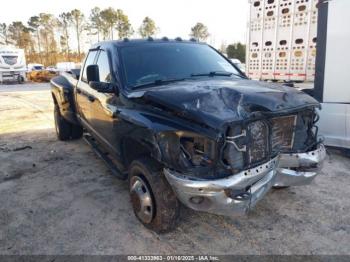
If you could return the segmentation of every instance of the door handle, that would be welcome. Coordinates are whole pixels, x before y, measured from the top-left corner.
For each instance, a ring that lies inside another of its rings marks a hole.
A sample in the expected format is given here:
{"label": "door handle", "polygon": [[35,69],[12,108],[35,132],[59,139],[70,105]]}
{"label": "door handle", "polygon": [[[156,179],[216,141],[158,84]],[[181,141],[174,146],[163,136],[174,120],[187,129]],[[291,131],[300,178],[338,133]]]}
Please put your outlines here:
{"label": "door handle", "polygon": [[79,88],[77,88],[77,93],[80,94],[81,94],[81,89]]}
{"label": "door handle", "polygon": [[94,102],[95,101],[95,97],[90,95],[88,95],[88,99],[90,102]]}

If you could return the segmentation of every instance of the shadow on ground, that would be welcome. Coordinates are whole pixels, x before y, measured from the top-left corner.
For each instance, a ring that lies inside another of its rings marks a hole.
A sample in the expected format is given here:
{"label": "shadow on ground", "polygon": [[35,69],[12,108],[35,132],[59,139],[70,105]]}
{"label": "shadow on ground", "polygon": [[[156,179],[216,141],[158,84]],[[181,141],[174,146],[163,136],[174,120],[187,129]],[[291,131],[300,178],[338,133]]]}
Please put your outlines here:
{"label": "shadow on ground", "polygon": [[101,160],[97,158],[83,140],[64,142],[57,141],[54,130],[50,128],[24,132],[0,134],[0,200],[0,254],[152,254],[156,253],[209,254],[350,254],[350,215],[348,211],[350,207],[349,175],[350,161],[336,152],[329,157],[321,174],[312,185],[281,190],[272,190],[257,206],[255,210],[246,217],[232,218],[196,212],[183,207],[179,227],[174,231],[164,235],[158,235],[145,229],[134,216],[129,201],[127,184],[113,177]]}

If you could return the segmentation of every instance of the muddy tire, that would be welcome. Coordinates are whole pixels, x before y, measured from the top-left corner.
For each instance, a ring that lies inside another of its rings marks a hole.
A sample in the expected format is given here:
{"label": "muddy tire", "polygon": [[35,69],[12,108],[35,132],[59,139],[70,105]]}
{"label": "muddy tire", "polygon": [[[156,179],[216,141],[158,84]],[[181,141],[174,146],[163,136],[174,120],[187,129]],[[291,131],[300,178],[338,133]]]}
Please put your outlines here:
{"label": "muddy tire", "polygon": [[55,105],[54,110],[55,127],[57,136],[59,140],[64,141],[71,139],[78,139],[82,137],[83,133],[83,129],[81,126],[73,124],[64,119],[61,115],[59,109],[57,105]]}
{"label": "muddy tire", "polygon": [[71,136],[71,124],[62,117],[60,113],[59,109],[57,105],[55,105],[54,110],[55,128],[57,136],[59,140],[64,141],[69,140]]}
{"label": "muddy tire", "polygon": [[179,215],[180,204],[162,172],[162,166],[152,159],[148,157],[142,158],[132,162],[129,169],[129,190],[131,202],[135,215],[138,219],[145,227],[158,233],[165,233],[170,231],[176,227]]}

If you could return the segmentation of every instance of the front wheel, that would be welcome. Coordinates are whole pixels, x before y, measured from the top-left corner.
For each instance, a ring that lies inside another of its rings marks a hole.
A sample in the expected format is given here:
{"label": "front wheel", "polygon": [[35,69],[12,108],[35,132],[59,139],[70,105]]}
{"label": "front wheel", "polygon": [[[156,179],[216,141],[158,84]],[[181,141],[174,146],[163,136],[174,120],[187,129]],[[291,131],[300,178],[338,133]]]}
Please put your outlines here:
{"label": "front wheel", "polygon": [[134,161],[131,163],[129,171],[129,189],[131,202],[135,215],[144,226],[158,233],[165,233],[175,228],[179,215],[180,204],[168,182],[162,173],[162,167],[154,160],[148,157],[146,157]]}

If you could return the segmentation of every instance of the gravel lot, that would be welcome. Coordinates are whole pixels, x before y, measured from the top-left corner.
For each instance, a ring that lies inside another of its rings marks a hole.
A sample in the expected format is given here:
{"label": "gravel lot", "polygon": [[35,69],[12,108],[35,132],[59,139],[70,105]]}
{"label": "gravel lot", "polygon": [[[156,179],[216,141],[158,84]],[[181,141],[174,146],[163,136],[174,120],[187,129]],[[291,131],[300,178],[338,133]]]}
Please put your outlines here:
{"label": "gravel lot", "polygon": [[330,151],[323,171],[312,185],[281,190],[272,190],[247,217],[231,218],[196,212],[183,208],[179,227],[173,232],[163,235],[158,235],[145,229],[134,216],[129,201],[126,183],[113,177],[103,163],[82,140],[67,142],[59,142],[56,138],[53,126],[52,102],[48,84],[1,85],[0,88],[0,249],[1,254],[180,254],[350,254],[350,160],[336,151]]}

